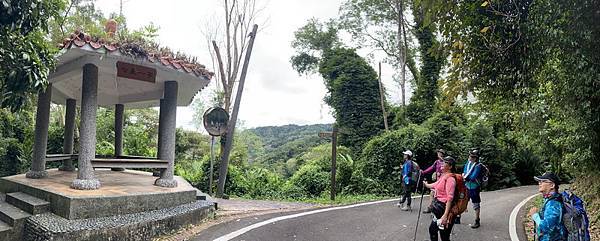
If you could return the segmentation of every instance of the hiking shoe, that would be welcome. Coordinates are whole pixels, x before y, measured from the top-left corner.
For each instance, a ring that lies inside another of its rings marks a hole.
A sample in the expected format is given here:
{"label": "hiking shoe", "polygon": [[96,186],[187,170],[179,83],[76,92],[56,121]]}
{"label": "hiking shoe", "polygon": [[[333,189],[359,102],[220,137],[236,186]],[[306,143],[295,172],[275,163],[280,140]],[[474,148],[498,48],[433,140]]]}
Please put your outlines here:
{"label": "hiking shoe", "polygon": [[475,229],[480,227],[480,219],[476,219],[474,224],[471,224],[471,228]]}
{"label": "hiking shoe", "polygon": [[402,205],[401,201],[400,203],[399,201],[396,206],[399,207],[403,206]]}
{"label": "hiking shoe", "polygon": [[410,211],[411,209],[411,207],[409,206],[405,206],[400,210],[405,211]]}
{"label": "hiking shoe", "polygon": [[431,206],[428,206],[427,209],[422,211],[422,213],[427,214],[427,213],[431,213],[432,211],[432,210]]}

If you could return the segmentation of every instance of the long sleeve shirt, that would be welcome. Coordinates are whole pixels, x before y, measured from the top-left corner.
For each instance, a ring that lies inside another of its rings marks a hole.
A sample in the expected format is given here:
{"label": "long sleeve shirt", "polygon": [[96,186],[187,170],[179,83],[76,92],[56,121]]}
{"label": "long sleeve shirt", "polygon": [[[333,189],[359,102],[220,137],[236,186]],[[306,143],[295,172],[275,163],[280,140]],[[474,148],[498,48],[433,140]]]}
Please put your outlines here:
{"label": "long sleeve shirt", "polygon": [[474,189],[478,188],[480,184],[478,179],[481,173],[481,165],[479,165],[479,162],[473,162],[469,160],[464,166],[463,171],[463,176],[465,180],[465,184],[468,189]]}
{"label": "long sleeve shirt", "polygon": [[562,203],[555,199],[560,198],[559,194],[554,192],[544,198],[544,205],[540,212],[533,214],[532,218],[535,223],[537,227],[536,231],[539,236],[539,241],[549,241],[562,240],[562,234],[566,233],[564,226],[562,223]]}
{"label": "long sleeve shirt", "polygon": [[446,203],[449,201],[453,200],[456,186],[456,181],[454,177],[452,177],[452,174],[448,173],[443,175],[442,176],[442,177],[432,184],[433,188],[435,191],[435,198],[440,201]]}
{"label": "long sleeve shirt", "polygon": [[432,171],[435,171],[438,178],[441,176],[442,172],[443,160],[439,159],[438,159],[429,167],[422,172],[424,173],[422,174],[427,175],[434,172]]}

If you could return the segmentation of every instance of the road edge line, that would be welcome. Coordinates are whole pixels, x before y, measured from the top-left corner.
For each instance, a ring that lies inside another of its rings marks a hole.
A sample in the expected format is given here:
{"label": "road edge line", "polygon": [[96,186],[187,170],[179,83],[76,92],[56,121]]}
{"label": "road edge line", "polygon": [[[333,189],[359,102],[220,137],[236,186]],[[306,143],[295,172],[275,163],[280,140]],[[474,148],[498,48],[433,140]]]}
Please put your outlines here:
{"label": "road edge line", "polygon": [[[289,215],[272,218],[258,223],[253,224],[237,230],[228,234],[221,236],[212,241],[228,241],[254,229],[279,221],[299,217],[319,213],[323,212],[332,211],[351,208],[369,205],[395,201],[400,200],[397,198],[394,199],[382,200],[364,203],[360,203],[351,205],[332,207],[323,209],[319,209],[311,211],[305,212]],[[412,199],[419,198],[422,196],[413,196]],[[428,195],[424,195],[423,197],[430,196]]]}
{"label": "road edge line", "polygon": [[537,196],[541,194],[538,193],[528,197],[519,203],[512,211],[509,218],[509,233],[511,241],[520,241],[518,237],[516,225],[516,222],[517,216],[520,210],[528,201]]}

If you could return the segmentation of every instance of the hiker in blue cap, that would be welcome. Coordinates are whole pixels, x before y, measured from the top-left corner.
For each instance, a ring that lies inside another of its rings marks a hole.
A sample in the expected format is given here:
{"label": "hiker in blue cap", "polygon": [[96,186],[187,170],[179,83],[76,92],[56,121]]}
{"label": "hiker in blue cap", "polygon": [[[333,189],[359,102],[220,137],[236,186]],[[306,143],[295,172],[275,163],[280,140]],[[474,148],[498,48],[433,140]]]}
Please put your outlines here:
{"label": "hiker in blue cap", "polygon": [[558,241],[567,240],[566,237],[567,232],[564,225],[562,223],[563,207],[561,194],[559,192],[559,188],[560,180],[555,174],[547,172],[541,176],[534,177],[536,181],[538,181],[539,190],[542,194],[544,198],[544,203],[542,209],[540,210],[536,207],[530,208],[529,215],[536,224],[536,231],[540,241]]}

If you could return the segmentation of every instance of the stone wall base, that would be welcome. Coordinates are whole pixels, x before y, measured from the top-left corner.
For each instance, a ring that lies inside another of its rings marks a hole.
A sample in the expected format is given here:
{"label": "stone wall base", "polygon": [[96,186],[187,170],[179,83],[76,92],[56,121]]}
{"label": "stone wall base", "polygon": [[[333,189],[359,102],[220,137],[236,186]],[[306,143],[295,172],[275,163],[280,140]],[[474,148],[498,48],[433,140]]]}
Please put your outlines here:
{"label": "stone wall base", "polygon": [[160,235],[171,233],[182,227],[192,224],[197,224],[208,218],[213,217],[215,209],[213,203],[208,201],[198,201],[174,207],[145,212],[115,216],[87,219],[71,220],[49,213],[33,216],[26,220],[23,240],[30,241],[43,241],[47,240],[60,241],[134,241],[149,240]]}

